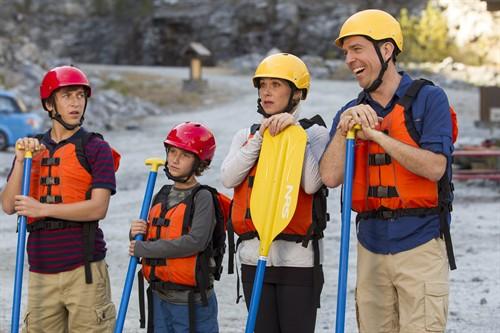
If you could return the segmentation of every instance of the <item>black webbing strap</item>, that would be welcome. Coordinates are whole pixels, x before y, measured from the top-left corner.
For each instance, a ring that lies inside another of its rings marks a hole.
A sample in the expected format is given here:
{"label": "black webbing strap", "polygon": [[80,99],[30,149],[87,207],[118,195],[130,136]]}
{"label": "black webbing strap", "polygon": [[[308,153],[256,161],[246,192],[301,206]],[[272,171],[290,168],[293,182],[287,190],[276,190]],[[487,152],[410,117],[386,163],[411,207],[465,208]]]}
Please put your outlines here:
{"label": "black webbing strap", "polygon": [[380,153],[376,154],[369,154],[368,159],[368,164],[370,165],[374,165],[378,166],[383,165],[387,165],[391,163],[391,156],[386,153]]}
{"label": "black webbing strap", "polygon": [[62,196],[58,195],[44,195],[46,196],[41,196],[39,200],[42,203],[53,204],[57,204],[62,202]]}
{"label": "black webbing strap", "polygon": [[320,258],[319,241],[316,237],[312,242],[314,253],[313,277],[313,292],[315,300],[316,306],[318,308],[320,308],[320,304],[321,294],[323,288],[324,282],[324,276],[321,263],[320,265]]}
{"label": "black webbing strap", "polygon": [[[189,328],[189,333],[196,333],[196,332],[195,310],[194,291],[190,291],[188,294],[188,308]],[[206,294],[205,297],[206,299]]]}
{"label": "black webbing strap", "polygon": [[414,100],[418,94],[421,88],[426,85],[434,85],[431,81],[423,79],[418,79],[413,81],[409,88],[407,90],[405,94],[397,103],[404,108],[405,125],[410,136],[414,141],[418,144],[420,140],[420,134],[417,130],[413,119],[412,104]]}
{"label": "black webbing strap", "polygon": [[93,253],[95,245],[95,237],[97,225],[97,222],[84,222],[82,230],[83,232],[84,261],[85,278],[86,284],[92,284],[92,275],[90,263],[92,262],[93,258]]}
{"label": "black webbing strap", "polygon": [[146,291],[148,303],[148,312],[147,329],[147,333],[154,333],[154,309],[153,292],[151,287],[152,286],[148,287]]}
{"label": "black webbing strap", "polygon": [[234,234],[235,236],[234,229],[232,224],[232,220],[230,217],[227,223],[227,228],[228,250],[229,254],[228,259],[228,274],[234,274],[234,257],[236,254],[235,239]]}
{"label": "black webbing strap", "polygon": [[320,115],[317,114],[311,118],[307,119],[308,118],[301,119],[299,120],[299,124],[305,129],[307,129],[313,126],[313,125],[317,125],[323,127],[327,127],[326,124]]}
{"label": "black webbing strap", "polygon": [[384,207],[379,208],[379,209],[371,211],[358,213],[356,219],[358,221],[365,219],[380,219],[385,220],[408,216],[419,216],[436,215],[440,213],[440,207],[422,208],[408,208],[392,210],[388,209]]}
{"label": "black webbing strap", "polygon": [[439,193],[438,195],[439,199],[439,205],[441,209],[439,214],[440,222],[440,232],[443,237],[445,242],[448,259],[450,270],[454,270],[457,268],[454,254],[450,230],[450,227],[448,221],[448,216],[452,209],[451,200],[449,201],[447,200],[452,198],[453,184],[449,180],[447,175],[445,171],[445,173],[438,183]]}
{"label": "black webbing strap", "polygon": [[46,166],[59,165],[60,163],[60,159],[59,157],[55,158],[53,157],[49,157],[51,158],[42,158],[41,164],[42,166]]}
{"label": "black webbing strap", "polygon": [[27,231],[32,232],[42,230],[52,230],[70,228],[81,228],[85,222],[75,222],[66,220],[54,219],[41,219],[27,225]]}
{"label": "black webbing strap", "polygon": [[368,197],[388,198],[393,197],[399,197],[396,187],[392,186],[369,186],[368,191]]}
{"label": "black webbing strap", "polygon": [[145,309],[144,288],[144,278],[143,274],[142,269],[140,269],[137,274],[138,284],[139,308],[140,316],[139,320],[140,322],[140,328],[145,328],[146,321],[145,318]]}

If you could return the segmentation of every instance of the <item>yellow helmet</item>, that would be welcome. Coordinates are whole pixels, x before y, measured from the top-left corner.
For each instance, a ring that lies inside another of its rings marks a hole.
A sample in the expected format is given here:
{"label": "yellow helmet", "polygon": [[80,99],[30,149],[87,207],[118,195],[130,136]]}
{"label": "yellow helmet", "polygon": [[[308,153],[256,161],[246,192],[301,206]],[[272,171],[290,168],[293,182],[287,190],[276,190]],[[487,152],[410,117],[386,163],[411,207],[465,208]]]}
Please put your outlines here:
{"label": "yellow helmet", "polygon": [[342,39],[349,36],[361,35],[366,36],[376,41],[391,38],[400,52],[403,51],[403,36],[399,22],[391,15],[384,11],[373,9],[364,10],[354,14],[346,20],[341,29],[338,37],[335,41],[335,43],[338,47],[342,47]]}
{"label": "yellow helmet", "polygon": [[306,65],[301,59],[294,55],[287,53],[277,53],[269,56],[262,60],[258,66],[253,77],[253,83],[256,88],[258,88],[258,82],[260,78],[277,78],[287,80],[294,84],[296,88],[303,91],[302,99],[305,99],[310,87],[310,75]]}

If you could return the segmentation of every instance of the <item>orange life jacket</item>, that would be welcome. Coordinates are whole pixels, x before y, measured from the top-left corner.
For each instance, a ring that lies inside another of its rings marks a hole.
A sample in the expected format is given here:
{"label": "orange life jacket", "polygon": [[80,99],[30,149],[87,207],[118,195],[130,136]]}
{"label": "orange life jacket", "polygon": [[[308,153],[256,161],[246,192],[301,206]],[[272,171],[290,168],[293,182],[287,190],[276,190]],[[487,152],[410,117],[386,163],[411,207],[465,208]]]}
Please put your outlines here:
{"label": "orange life jacket", "polygon": [[[46,204],[74,203],[90,199],[91,193],[92,177],[90,165],[85,154],[85,146],[93,135],[103,139],[101,134],[83,131],[78,137],[69,138],[64,144],[60,145],[53,151],[46,150],[33,157],[32,162],[30,185],[30,196]],[[51,217],[33,218],[28,217],[28,223],[27,230],[30,232],[38,230],[50,230],[79,227],[83,229],[84,259],[86,282],[91,284],[92,280],[90,262],[93,257],[95,234],[99,221],[90,221],[81,222],[56,219]],[[119,168],[120,155],[116,150],[112,149],[115,172]],[[41,140],[44,134],[40,134],[35,137]]]}
{"label": "orange life jacket", "polygon": [[172,185],[165,185],[156,195],[149,213],[147,233],[144,240],[151,241],[176,239],[190,232],[194,207],[194,196],[202,189],[209,190],[213,197],[217,223],[209,245],[204,251],[190,256],[179,258],[157,259],[143,258],[142,267],[143,275],[150,283],[153,288],[160,286],[177,289],[184,289],[205,290],[209,287],[209,259],[214,258],[216,267],[210,269],[216,280],[220,278],[222,267],[222,258],[225,251],[225,225],[229,211],[230,199],[219,193],[215,189],[205,185],[201,185],[194,189],[190,195],[181,202],[169,209],[164,208]]}
{"label": "orange life jacket", "polygon": [[[328,191],[326,187],[322,186],[317,192],[311,195],[306,193],[300,187],[299,191],[297,208],[291,220],[287,226],[275,239],[297,242],[302,242],[302,246],[307,247],[311,240],[314,253],[313,274],[313,284],[315,303],[319,307],[320,301],[320,296],[324,279],[320,262],[319,241],[323,236],[323,232],[329,219],[326,201]],[[241,241],[251,239],[258,236],[250,215],[250,199],[254,177],[256,172],[256,165],[254,165],[243,182],[234,189],[234,195],[231,210],[231,218],[228,224],[228,247],[229,245],[228,274],[234,274],[234,257],[236,253],[238,245]],[[315,125],[327,127],[320,115],[316,115],[310,119],[302,119],[298,122],[305,129]],[[259,128],[260,124],[253,124],[248,139],[251,139]],[[238,283],[237,294],[237,303],[241,297]],[[234,233],[238,234],[239,237],[235,245]]]}
{"label": "orange life jacket", "polygon": [[[445,237],[451,269],[455,266],[447,218],[447,214],[451,211],[452,191],[452,185],[447,171],[439,182],[433,181],[415,174],[406,169],[397,161],[387,154],[381,146],[374,142],[357,139],[355,145],[355,155],[352,196],[352,209],[358,213],[357,220],[370,218],[389,219],[407,216],[440,215],[440,230]],[[422,86],[433,83],[429,81],[420,79],[414,81],[405,94],[384,118],[379,128],[390,137],[415,148],[419,148],[420,135],[414,126],[411,108],[413,102]],[[454,143],[458,134],[458,129],[455,111],[450,106],[450,115],[452,122],[452,138]]]}
{"label": "orange life jacket", "polygon": [[[303,189],[299,187],[298,202],[294,215],[288,225],[276,239],[281,239],[293,241],[307,241],[313,237],[323,237],[322,232],[326,226],[326,203],[319,207],[315,207],[314,201],[326,200],[326,190],[324,187],[315,194],[306,194]],[[253,181],[255,177],[257,162],[249,172],[245,180],[234,189],[234,194],[231,212],[231,227],[234,232],[239,235],[240,239],[249,239],[257,236],[256,230],[251,219],[250,212],[250,199],[252,191]],[[307,119],[301,120],[301,125],[306,128],[310,127],[314,124],[324,124],[322,119],[312,118],[311,120]],[[248,140],[252,138],[255,133],[258,129],[258,125],[253,125]],[[317,224],[318,220],[321,220],[322,224]]]}

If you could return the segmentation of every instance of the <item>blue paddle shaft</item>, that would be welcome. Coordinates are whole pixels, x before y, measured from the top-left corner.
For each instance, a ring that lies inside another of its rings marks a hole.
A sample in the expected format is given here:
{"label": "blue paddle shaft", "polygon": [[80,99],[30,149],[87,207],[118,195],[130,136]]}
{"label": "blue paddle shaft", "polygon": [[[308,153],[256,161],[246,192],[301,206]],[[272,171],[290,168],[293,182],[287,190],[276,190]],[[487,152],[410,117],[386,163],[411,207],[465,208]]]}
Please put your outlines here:
{"label": "blue paddle shaft", "polygon": [[258,313],[263,282],[264,275],[267,261],[267,257],[261,256],[260,255],[257,265],[256,273],[253,286],[249,311],[245,333],[253,333],[254,331],[256,320]]}
{"label": "blue paddle shaft", "polygon": [[[14,291],[11,326],[11,333],[16,333],[19,331],[20,311],[24,264],[24,257],[26,238],[27,220],[27,216],[18,216],[18,237],[16,255],[16,264],[14,286]],[[30,187],[30,182],[32,159],[31,157],[25,157],[24,162],[22,186],[22,195],[27,196],[29,195]]]}
{"label": "blue paddle shaft", "polygon": [[[124,287],[116,323],[114,333],[121,333],[123,329],[126,314],[128,306],[136,270],[136,267],[138,263],[138,258],[133,256],[130,259]],[[140,219],[145,220],[147,219],[150,206],[155,185],[157,175],[157,171],[150,171],[148,179],[146,189],[144,197],[140,214]],[[134,239],[139,241],[143,240],[143,234],[138,234],[140,235],[136,235]]]}
{"label": "blue paddle shaft", "polygon": [[345,324],[345,315],[346,297],[348,270],[349,243],[350,231],[351,208],[352,192],[352,186],[354,163],[354,139],[346,139],[346,155],[342,196],[342,210],[340,256],[338,280],[337,308],[336,317],[336,333],[343,333]]}

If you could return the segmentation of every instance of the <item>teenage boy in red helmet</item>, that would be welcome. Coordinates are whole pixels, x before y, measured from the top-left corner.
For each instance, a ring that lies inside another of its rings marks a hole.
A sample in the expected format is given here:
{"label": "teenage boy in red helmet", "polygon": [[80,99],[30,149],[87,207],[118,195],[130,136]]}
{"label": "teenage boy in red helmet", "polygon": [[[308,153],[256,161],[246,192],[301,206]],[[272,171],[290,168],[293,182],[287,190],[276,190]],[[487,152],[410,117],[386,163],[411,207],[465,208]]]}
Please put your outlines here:
{"label": "teenage boy in red helmet", "polygon": [[[85,74],[74,66],[60,66],[47,71],[41,83],[40,90],[41,103],[52,120],[52,127],[45,133],[32,138],[21,138],[16,142],[15,159],[2,195],[2,208],[8,214],[27,215],[29,235],[27,245],[29,268],[28,304],[24,322],[24,329],[29,332],[111,332],[114,326],[115,308],[112,302],[107,266],[105,262],[106,245],[102,231],[97,222],[105,217],[111,195],[115,193],[115,166],[120,158],[100,135],[85,131],[82,127],[87,100],[91,95],[91,87]],[[23,168],[23,157],[26,150],[33,151],[30,196],[20,196]]]}
{"label": "teenage boy in red helmet", "polygon": [[[199,183],[197,179],[210,164],[216,148],[215,138],[210,130],[200,123],[186,122],[175,126],[167,136],[164,142],[167,160],[165,170],[167,177],[173,181],[173,185],[164,185],[155,196],[148,217],[148,221],[136,220],[132,222],[130,234],[132,240],[137,234],[145,234],[145,241],[131,240],[129,250],[131,256],[142,257],[142,271],[152,289],[153,309],[149,308],[150,316],[148,332],[192,332],[215,333],[219,332],[217,316],[218,310],[216,295],[213,286],[214,280],[220,277],[221,261],[225,246],[225,236],[219,201],[221,197],[214,188]],[[225,206],[229,207],[229,200],[224,198]]]}

